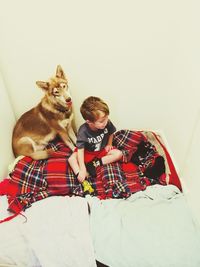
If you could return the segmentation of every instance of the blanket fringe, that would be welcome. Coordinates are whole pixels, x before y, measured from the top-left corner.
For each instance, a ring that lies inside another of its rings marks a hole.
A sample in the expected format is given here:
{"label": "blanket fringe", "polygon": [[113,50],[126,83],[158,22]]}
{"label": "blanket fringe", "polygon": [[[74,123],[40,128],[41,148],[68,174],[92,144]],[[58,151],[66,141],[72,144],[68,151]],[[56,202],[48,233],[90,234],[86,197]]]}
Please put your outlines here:
{"label": "blanket fringe", "polygon": [[12,215],[0,220],[0,223],[7,222],[13,219],[17,216],[20,215],[24,217],[25,219],[25,223],[27,221],[27,217],[23,214],[20,212],[18,213],[16,213]]}

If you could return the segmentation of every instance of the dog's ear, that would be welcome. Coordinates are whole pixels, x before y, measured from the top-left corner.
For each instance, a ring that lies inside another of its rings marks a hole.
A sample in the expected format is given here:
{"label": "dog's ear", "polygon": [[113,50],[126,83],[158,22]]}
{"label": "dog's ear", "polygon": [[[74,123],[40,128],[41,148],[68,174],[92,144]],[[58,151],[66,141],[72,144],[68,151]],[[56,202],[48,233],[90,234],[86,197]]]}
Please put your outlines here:
{"label": "dog's ear", "polygon": [[59,65],[58,64],[56,71],[56,77],[59,78],[66,79],[64,71],[63,71],[61,66]]}
{"label": "dog's ear", "polygon": [[37,86],[42,89],[45,90],[45,91],[49,89],[49,82],[37,81],[36,82]]}

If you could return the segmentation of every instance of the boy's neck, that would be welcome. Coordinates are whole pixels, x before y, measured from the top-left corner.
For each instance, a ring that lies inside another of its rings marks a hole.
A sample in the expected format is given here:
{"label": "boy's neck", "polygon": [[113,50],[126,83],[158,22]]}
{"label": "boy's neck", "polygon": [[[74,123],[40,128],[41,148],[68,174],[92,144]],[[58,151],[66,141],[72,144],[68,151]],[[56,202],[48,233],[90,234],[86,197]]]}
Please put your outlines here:
{"label": "boy's neck", "polygon": [[88,123],[88,127],[93,131],[98,131],[98,129],[92,125],[89,125]]}

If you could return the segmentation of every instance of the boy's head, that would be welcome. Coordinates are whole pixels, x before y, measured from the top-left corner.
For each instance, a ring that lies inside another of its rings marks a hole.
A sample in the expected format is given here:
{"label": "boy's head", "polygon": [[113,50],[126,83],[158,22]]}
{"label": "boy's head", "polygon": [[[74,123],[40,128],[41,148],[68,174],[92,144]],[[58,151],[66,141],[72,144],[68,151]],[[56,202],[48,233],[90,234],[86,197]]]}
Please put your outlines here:
{"label": "boy's head", "polygon": [[94,122],[99,118],[102,113],[102,112],[106,115],[108,116],[109,114],[109,108],[107,104],[101,99],[98,97],[91,96],[84,100],[84,101],[81,106],[80,111],[84,120]]}
{"label": "boy's head", "polygon": [[84,100],[84,101],[81,106],[80,111],[84,119],[89,125],[98,129],[104,128],[108,121],[109,109],[108,105],[101,99],[98,97],[91,96]]}

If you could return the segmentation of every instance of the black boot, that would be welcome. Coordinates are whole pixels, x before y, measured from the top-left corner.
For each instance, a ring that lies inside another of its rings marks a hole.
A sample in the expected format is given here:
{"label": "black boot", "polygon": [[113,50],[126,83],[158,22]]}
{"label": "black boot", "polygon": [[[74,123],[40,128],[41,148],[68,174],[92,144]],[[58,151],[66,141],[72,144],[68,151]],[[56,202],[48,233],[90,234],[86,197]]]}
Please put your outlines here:
{"label": "black boot", "polygon": [[96,169],[98,166],[102,166],[103,164],[102,165],[102,160],[97,158],[94,159],[94,160],[86,164],[86,168],[88,172],[92,177],[96,176]]}

